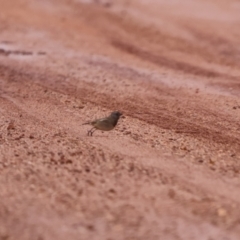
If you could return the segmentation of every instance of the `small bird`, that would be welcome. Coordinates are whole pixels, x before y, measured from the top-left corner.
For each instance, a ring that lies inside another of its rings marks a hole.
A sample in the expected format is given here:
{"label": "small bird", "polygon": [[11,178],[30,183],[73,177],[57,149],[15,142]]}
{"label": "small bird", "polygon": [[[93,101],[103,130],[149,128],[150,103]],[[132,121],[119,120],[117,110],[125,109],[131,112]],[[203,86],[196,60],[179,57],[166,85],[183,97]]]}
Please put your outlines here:
{"label": "small bird", "polygon": [[118,111],[113,111],[108,117],[94,120],[94,121],[87,122],[82,124],[83,125],[91,125],[94,127],[90,129],[87,134],[88,136],[92,136],[95,130],[109,131],[113,129],[117,124],[119,119],[122,114],[122,113]]}

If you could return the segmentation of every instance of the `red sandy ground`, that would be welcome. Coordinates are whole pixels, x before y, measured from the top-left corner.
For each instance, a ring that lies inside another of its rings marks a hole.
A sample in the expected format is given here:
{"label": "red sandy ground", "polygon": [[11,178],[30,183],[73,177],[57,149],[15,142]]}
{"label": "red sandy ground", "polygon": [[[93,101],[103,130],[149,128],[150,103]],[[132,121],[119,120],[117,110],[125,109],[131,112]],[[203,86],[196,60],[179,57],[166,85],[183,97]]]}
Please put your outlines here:
{"label": "red sandy ground", "polygon": [[[90,240],[169,240],[225,240],[240,239],[240,76],[240,2],[236,0],[184,0],[180,1],[146,0],[87,1],[73,0],[0,0],[0,236],[0,240]],[[110,132],[95,132],[93,137],[86,136],[89,126],[81,126],[83,122],[107,115],[115,109],[122,111],[126,117],[120,120],[115,130]]]}

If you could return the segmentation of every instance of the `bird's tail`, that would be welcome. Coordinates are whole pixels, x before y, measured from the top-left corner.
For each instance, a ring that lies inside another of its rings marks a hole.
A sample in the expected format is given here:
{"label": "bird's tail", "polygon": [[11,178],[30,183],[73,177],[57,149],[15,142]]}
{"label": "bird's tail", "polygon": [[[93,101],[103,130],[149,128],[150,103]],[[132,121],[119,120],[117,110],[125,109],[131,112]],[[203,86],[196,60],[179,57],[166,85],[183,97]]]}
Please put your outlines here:
{"label": "bird's tail", "polygon": [[92,123],[90,122],[86,122],[82,124],[80,125],[90,125]]}

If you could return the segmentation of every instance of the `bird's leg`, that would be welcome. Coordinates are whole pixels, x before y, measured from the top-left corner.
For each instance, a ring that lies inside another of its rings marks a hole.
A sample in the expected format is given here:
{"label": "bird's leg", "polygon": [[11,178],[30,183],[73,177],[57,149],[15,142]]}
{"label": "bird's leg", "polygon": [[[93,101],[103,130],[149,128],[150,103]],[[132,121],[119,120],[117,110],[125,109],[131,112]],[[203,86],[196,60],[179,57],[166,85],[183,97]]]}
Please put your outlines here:
{"label": "bird's leg", "polygon": [[87,135],[90,136],[92,136],[93,132],[91,131],[95,129],[95,127],[94,127],[89,130],[88,131]]}
{"label": "bird's leg", "polygon": [[96,128],[94,128],[92,132],[91,130],[91,137],[93,134],[96,130]]}

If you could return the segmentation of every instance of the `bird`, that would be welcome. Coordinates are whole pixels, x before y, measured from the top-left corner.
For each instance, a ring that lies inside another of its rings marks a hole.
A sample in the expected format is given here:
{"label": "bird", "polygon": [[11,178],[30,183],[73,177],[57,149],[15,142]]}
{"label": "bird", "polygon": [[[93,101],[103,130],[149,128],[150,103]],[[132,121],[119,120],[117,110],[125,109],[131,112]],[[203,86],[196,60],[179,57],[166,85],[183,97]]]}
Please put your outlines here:
{"label": "bird", "polygon": [[87,122],[86,122],[81,125],[91,125],[94,127],[89,130],[88,131],[87,135],[90,136],[94,135],[93,134],[96,130],[109,131],[113,129],[114,129],[117,124],[119,119],[122,115],[122,113],[118,111],[113,111],[108,117],[102,118]]}

